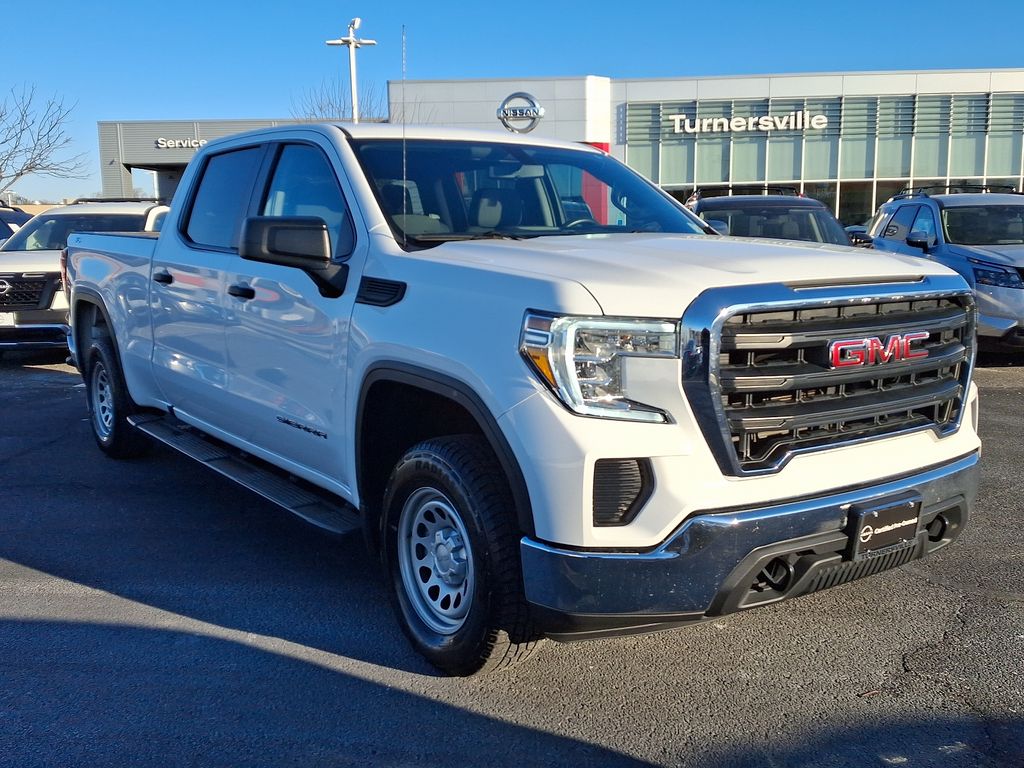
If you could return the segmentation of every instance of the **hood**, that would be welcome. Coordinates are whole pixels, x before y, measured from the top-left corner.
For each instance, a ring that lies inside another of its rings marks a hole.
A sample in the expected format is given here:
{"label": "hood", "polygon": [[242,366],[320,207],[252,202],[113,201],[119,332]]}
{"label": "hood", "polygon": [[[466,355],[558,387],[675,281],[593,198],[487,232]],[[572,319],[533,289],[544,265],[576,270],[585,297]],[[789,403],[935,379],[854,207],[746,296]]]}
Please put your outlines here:
{"label": "hood", "polygon": [[422,253],[448,261],[514,274],[530,274],[578,282],[594,296],[605,314],[644,317],[678,317],[686,306],[706,288],[761,283],[799,282],[827,284],[838,281],[846,283],[860,279],[876,284],[880,278],[902,279],[929,274],[953,274],[950,270],[926,259],[863,249],[802,242],[747,238],[692,235],[620,234],[549,237],[518,241],[502,240],[449,242]]}
{"label": "hood", "polygon": [[950,245],[950,249],[957,255],[969,259],[976,259],[992,263],[1015,267],[1024,267],[1024,244],[1009,244],[1005,245],[976,246],[958,245]]}
{"label": "hood", "polygon": [[12,273],[16,272],[25,273],[41,273],[46,272],[51,273],[59,271],[60,250],[36,250],[28,251],[20,250],[6,251],[0,250],[0,273]]}

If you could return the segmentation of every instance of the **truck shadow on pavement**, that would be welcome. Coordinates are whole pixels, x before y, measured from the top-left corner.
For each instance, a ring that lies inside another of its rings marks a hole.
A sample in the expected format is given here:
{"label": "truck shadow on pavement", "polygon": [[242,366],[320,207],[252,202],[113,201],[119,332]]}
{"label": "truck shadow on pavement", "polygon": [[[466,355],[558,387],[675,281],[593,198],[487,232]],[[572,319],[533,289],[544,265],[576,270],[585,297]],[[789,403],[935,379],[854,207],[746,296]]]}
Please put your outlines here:
{"label": "truck shadow on pavement", "polygon": [[516,766],[590,765],[625,766],[651,765],[610,750],[484,716],[302,660],[224,639],[172,631],[94,623],[0,621],[0,743],[0,766],[239,766],[390,766],[507,765],[512,755]]}

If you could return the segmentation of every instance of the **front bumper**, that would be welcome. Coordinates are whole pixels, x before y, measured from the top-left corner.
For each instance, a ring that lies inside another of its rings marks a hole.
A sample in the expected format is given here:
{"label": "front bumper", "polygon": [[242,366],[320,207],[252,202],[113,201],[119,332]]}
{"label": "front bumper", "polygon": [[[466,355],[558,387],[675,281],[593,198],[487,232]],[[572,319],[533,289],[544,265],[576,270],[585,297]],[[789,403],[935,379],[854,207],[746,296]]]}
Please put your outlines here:
{"label": "front bumper", "polygon": [[0,350],[19,349],[25,350],[66,348],[69,329],[66,310],[18,310],[4,312],[4,322],[0,323]]}
{"label": "front bumper", "polygon": [[[924,557],[956,540],[968,518],[978,485],[978,453],[912,475],[819,497],[786,501],[769,507],[712,511],[689,517],[665,542],[648,552],[581,551],[558,548],[525,537],[520,543],[526,596],[547,634],[556,639],[572,639],[649,631],[761,606],[857,579]],[[851,540],[847,530],[852,506],[885,504],[889,499],[919,499],[920,513],[916,533],[908,544],[856,562],[846,555]]]}

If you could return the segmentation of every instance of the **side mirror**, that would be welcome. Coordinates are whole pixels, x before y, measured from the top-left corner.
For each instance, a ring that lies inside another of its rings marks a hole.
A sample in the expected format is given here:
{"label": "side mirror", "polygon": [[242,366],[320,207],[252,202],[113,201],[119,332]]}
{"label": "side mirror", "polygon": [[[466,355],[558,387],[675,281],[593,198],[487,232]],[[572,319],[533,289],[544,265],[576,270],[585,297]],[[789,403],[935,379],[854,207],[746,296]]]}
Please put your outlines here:
{"label": "side mirror", "polygon": [[719,235],[730,235],[730,229],[727,222],[720,220],[707,220],[705,223],[716,231]]}
{"label": "side mirror", "polygon": [[332,263],[330,235],[325,221],[318,217],[289,216],[285,217],[249,217],[243,222],[239,254],[243,259],[304,270],[313,280],[323,296],[338,297],[343,292],[347,279],[348,265]]}
{"label": "side mirror", "polygon": [[850,232],[848,235],[853,245],[859,247],[873,247],[873,238],[865,232]]}
{"label": "side mirror", "polygon": [[921,249],[926,254],[933,243],[932,236],[923,231],[915,230],[910,233],[906,239],[906,243],[912,247]]}

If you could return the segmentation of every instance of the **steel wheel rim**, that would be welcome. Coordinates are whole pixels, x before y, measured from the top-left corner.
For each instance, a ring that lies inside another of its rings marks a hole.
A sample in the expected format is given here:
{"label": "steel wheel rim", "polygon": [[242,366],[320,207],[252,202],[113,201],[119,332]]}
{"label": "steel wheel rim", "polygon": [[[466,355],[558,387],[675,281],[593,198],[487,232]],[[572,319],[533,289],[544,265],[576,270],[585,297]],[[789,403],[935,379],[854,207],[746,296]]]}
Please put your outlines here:
{"label": "steel wheel rim", "polygon": [[109,376],[102,363],[97,363],[93,369],[91,393],[93,420],[94,426],[99,437],[103,439],[108,439],[113,430],[114,416],[113,393]]}
{"label": "steel wheel rim", "polygon": [[398,526],[398,562],[404,589],[414,611],[427,627],[438,634],[451,635],[463,627],[470,609],[475,581],[472,552],[464,523],[452,502],[435,488],[422,488],[413,492],[404,503]]}

